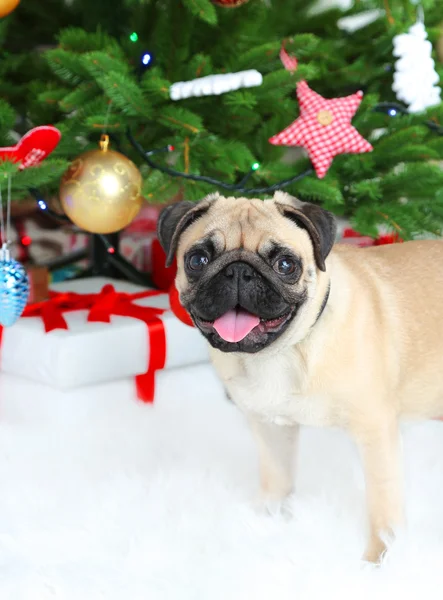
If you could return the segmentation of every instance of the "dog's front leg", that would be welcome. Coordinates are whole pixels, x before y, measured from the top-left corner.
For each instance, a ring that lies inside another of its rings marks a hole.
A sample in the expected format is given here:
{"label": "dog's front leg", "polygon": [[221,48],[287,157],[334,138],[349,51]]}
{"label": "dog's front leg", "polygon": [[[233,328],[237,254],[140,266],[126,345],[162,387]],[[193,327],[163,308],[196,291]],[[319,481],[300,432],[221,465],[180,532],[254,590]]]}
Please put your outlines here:
{"label": "dog's front leg", "polygon": [[402,487],[401,446],[397,420],[393,418],[373,426],[366,427],[356,437],[362,457],[366,483],[366,493],[369,517],[369,539],[364,558],[372,562],[379,562],[386,549],[384,540],[385,536],[392,536],[398,526],[402,525],[404,519],[402,495]]}
{"label": "dog's front leg", "polygon": [[296,454],[296,444],[298,439],[299,425],[279,425],[269,422],[265,422],[253,417],[249,417],[250,425],[258,447],[259,456],[260,482],[261,493],[260,502],[269,512],[274,512],[284,508],[283,502],[291,493],[293,489],[294,470]]}

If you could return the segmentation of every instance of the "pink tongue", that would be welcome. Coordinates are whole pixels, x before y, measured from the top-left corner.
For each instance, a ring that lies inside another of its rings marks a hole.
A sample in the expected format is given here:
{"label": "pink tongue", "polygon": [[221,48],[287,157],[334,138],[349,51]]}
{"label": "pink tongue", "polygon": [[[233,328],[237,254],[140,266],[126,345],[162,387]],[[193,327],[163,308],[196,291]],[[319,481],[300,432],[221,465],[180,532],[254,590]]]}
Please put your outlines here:
{"label": "pink tongue", "polygon": [[213,325],[220,337],[229,342],[237,342],[243,340],[260,322],[260,318],[241,309],[235,309],[229,311],[215,321]]}

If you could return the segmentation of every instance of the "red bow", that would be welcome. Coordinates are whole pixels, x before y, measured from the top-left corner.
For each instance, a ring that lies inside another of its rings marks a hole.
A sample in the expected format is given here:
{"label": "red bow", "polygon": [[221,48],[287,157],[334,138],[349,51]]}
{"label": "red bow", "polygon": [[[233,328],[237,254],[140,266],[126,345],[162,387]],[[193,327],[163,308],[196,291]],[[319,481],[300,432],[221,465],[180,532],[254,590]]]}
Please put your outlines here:
{"label": "red bow", "polygon": [[[24,311],[22,317],[34,317],[38,316],[42,318],[46,333],[58,329],[69,329],[63,313],[78,310],[89,310],[87,321],[92,322],[110,322],[112,315],[126,316],[142,320],[147,325],[149,349],[149,363],[147,373],[136,376],[137,395],[140,399],[146,402],[153,402],[155,393],[155,375],[156,371],[164,368],[166,360],[166,336],[163,322],[159,317],[164,313],[165,309],[141,306],[134,304],[135,300],[159,295],[163,292],[155,291],[150,291],[131,294],[116,292],[112,285],[107,284],[98,294],[79,294],[70,292],[62,293],[50,291],[49,300],[27,306]],[[0,325],[0,344],[2,335],[2,329]]]}

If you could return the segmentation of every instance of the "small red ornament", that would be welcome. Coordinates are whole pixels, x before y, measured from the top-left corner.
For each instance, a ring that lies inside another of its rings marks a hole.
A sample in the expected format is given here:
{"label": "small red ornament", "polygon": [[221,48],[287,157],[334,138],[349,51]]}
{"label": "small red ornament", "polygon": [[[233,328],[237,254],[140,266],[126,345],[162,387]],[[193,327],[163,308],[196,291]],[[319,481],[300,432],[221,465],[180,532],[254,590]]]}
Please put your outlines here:
{"label": "small red ornament", "polygon": [[396,233],[382,234],[375,238],[376,239],[365,236],[351,228],[345,228],[342,235],[342,239],[339,243],[343,243],[356,246],[363,248],[363,247],[378,246],[390,244],[401,243],[405,241]]}
{"label": "small red ornament", "polygon": [[179,294],[174,282],[169,289],[169,296],[170,306],[171,310],[176,317],[185,324],[194,328],[194,324],[189,314],[180,303]]}
{"label": "small red ornament", "polygon": [[248,2],[250,0],[211,0],[213,4],[217,5],[218,6],[229,8],[233,8],[239,6]]}
{"label": "small red ornament", "polygon": [[389,234],[383,234],[379,236],[379,237],[375,239],[374,244],[376,246],[392,244],[398,243],[402,243],[405,241],[396,233],[393,233]]}
{"label": "small red ornament", "polygon": [[180,303],[179,294],[175,284],[175,279],[177,272],[177,265],[175,259],[171,267],[165,267],[166,255],[158,240],[154,239],[152,245],[152,271],[151,275],[154,284],[159,290],[168,292],[171,310],[176,317],[185,324],[189,326],[194,327],[193,321],[188,313]]}
{"label": "small red ornament", "polygon": [[350,228],[345,228],[342,235],[342,240],[341,238],[340,243],[344,244],[351,245],[362,248],[374,246],[374,239],[368,236],[364,236],[360,233]]}
{"label": "small red ornament", "polygon": [[166,267],[166,255],[158,240],[154,239],[152,243],[152,272],[151,274],[154,285],[159,289],[163,291],[168,291],[173,283],[174,283],[177,271],[176,261],[174,261],[171,267]]}
{"label": "small red ornament", "polygon": [[[323,178],[326,174],[335,156],[344,153],[359,153],[368,152],[373,149],[370,143],[362,137],[351,124],[351,120],[360,104],[364,94],[360,91],[347,97],[330,99],[326,99],[312,90],[305,80],[297,83],[297,95],[300,107],[300,116],[287,128],[269,139],[270,144],[288,146],[301,146],[306,149],[318,177]],[[295,71],[297,67],[297,60],[289,55],[283,47],[280,53],[280,57],[285,68],[289,71]]]}
{"label": "small red ornament", "polygon": [[30,246],[32,242],[32,238],[30,236],[26,235],[24,235],[20,240],[22,245],[25,246]]}
{"label": "small red ornament", "polygon": [[8,160],[19,164],[20,170],[40,164],[57,146],[61,138],[61,134],[59,130],[52,126],[39,126],[27,132],[21,139],[16,146],[0,148],[0,161]]}

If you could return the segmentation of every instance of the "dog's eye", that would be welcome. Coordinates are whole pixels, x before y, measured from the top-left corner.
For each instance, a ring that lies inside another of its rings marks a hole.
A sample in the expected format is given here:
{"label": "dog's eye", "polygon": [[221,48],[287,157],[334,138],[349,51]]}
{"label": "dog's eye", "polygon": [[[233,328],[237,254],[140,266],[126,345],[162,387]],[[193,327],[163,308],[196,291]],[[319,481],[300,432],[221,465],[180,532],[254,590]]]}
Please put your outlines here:
{"label": "dog's eye", "polygon": [[289,275],[294,272],[296,268],[296,264],[294,260],[288,257],[282,257],[275,262],[273,267],[276,272],[282,275]]}
{"label": "dog's eye", "polygon": [[195,252],[189,256],[188,261],[188,265],[191,270],[196,271],[200,271],[209,263],[209,259],[207,255],[201,252]]}

